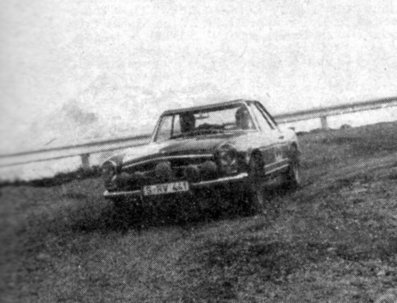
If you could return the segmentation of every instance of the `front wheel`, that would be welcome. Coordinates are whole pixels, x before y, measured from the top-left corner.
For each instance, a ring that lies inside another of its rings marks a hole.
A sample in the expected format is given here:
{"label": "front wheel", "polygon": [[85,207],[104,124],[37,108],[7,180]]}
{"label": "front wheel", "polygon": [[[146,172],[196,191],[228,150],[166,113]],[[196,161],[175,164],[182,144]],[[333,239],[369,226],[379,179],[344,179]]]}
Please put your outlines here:
{"label": "front wheel", "polygon": [[257,213],[261,214],[266,212],[266,203],[267,203],[264,186],[260,184],[251,184],[250,187],[249,197],[252,208],[255,213]]}
{"label": "front wheel", "polygon": [[249,177],[248,181],[249,181],[248,187],[249,191],[249,197],[250,203],[255,213],[264,213],[265,211],[267,201],[265,191],[265,184],[264,186],[265,180],[264,163],[260,154],[253,154],[249,164]]}

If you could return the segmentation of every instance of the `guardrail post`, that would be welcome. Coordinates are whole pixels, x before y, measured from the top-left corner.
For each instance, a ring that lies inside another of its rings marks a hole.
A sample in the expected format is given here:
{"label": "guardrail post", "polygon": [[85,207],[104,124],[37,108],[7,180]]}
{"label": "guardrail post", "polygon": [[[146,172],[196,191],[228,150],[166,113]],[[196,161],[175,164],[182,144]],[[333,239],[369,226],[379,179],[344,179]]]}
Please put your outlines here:
{"label": "guardrail post", "polygon": [[90,165],[89,160],[90,154],[86,153],[87,154],[82,154],[80,155],[82,163],[82,168],[85,170],[90,168]]}
{"label": "guardrail post", "polygon": [[328,128],[327,116],[321,116],[320,119],[321,123],[321,127],[323,130],[327,130],[329,127]]}

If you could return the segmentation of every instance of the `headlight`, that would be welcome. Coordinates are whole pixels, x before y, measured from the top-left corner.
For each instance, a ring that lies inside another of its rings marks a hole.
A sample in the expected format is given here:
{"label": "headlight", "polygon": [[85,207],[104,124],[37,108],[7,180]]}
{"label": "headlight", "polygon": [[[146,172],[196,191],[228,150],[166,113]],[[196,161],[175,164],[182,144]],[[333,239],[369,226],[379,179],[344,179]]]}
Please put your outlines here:
{"label": "headlight", "polygon": [[184,175],[186,179],[190,182],[198,182],[200,179],[200,171],[197,166],[193,165],[188,165],[184,170]]}
{"label": "headlight", "polygon": [[237,172],[238,171],[238,167],[237,152],[233,145],[229,144],[224,144],[219,147],[216,153],[216,157],[221,173],[228,174],[232,174]]}
{"label": "headlight", "polygon": [[173,177],[173,173],[172,169],[171,164],[169,161],[165,161],[157,164],[155,168],[155,175],[157,179],[161,182],[166,182],[170,181]]}
{"label": "headlight", "polygon": [[215,162],[213,161],[207,160],[201,165],[200,170],[201,176],[203,180],[207,180],[217,178],[218,168]]}
{"label": "headlight", "polygon": [[110,189],[114,187],[114,181],[116,178],[116,168],[117,166],[115,162],[111,161],[106,161],[102,166],[102,177],[104,182],[105,188]]}

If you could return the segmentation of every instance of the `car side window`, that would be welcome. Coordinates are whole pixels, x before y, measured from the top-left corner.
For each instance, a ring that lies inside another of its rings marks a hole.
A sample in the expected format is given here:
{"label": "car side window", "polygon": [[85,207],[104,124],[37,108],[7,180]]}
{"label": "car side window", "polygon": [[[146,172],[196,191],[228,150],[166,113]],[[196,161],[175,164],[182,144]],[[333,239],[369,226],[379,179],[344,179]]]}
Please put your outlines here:
{"label": "car side window", "polygon": [[177,136],[181,134],[181,133],[180,116],[178,115],[174,115],[174,117],[172,129],[172,136]]}
{"label": "car side window", "polygon": [[172,126],[172,122],[173,118],[172,116],[164,116],[161,121],[156,135],[156,139],[154,139],[158,142],[164,141],[169,139],[171,135]]}
{"label": "car side window", "polygon": [[277,123],[274,120],[263,106],[261,103],[257,102],[255,102],[256,105],[264,117],[272,127],[272,128],[277,129],[278,127]]}
{"label": "car side window", "polygon": [[262,131],[267,132],[273,131],[274,129],[268,122],[261,112],[257,107],[257,106],[251,103],[249,104],[250,108],[253,112],[260,127]]}

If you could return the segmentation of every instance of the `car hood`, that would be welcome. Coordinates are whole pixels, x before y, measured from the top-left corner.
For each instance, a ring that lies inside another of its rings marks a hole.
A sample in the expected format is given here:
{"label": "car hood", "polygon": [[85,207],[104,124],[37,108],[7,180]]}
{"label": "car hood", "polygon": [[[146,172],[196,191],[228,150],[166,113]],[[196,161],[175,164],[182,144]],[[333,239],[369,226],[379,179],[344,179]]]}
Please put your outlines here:
{"label": "car hood", "polygon": [[115,158],[119,164],[132,164],[136,162],[153,158],[178,155],[205,154],[213,153],[216,149],[216,148],[224,143],[233,143],[245,133],[238,133],[236,134],[224,134],[200,136],[192,138],[183,138],[157,143],[151,143],[146,145],[134,147],[127,150],[121,155],[115,157]]}

